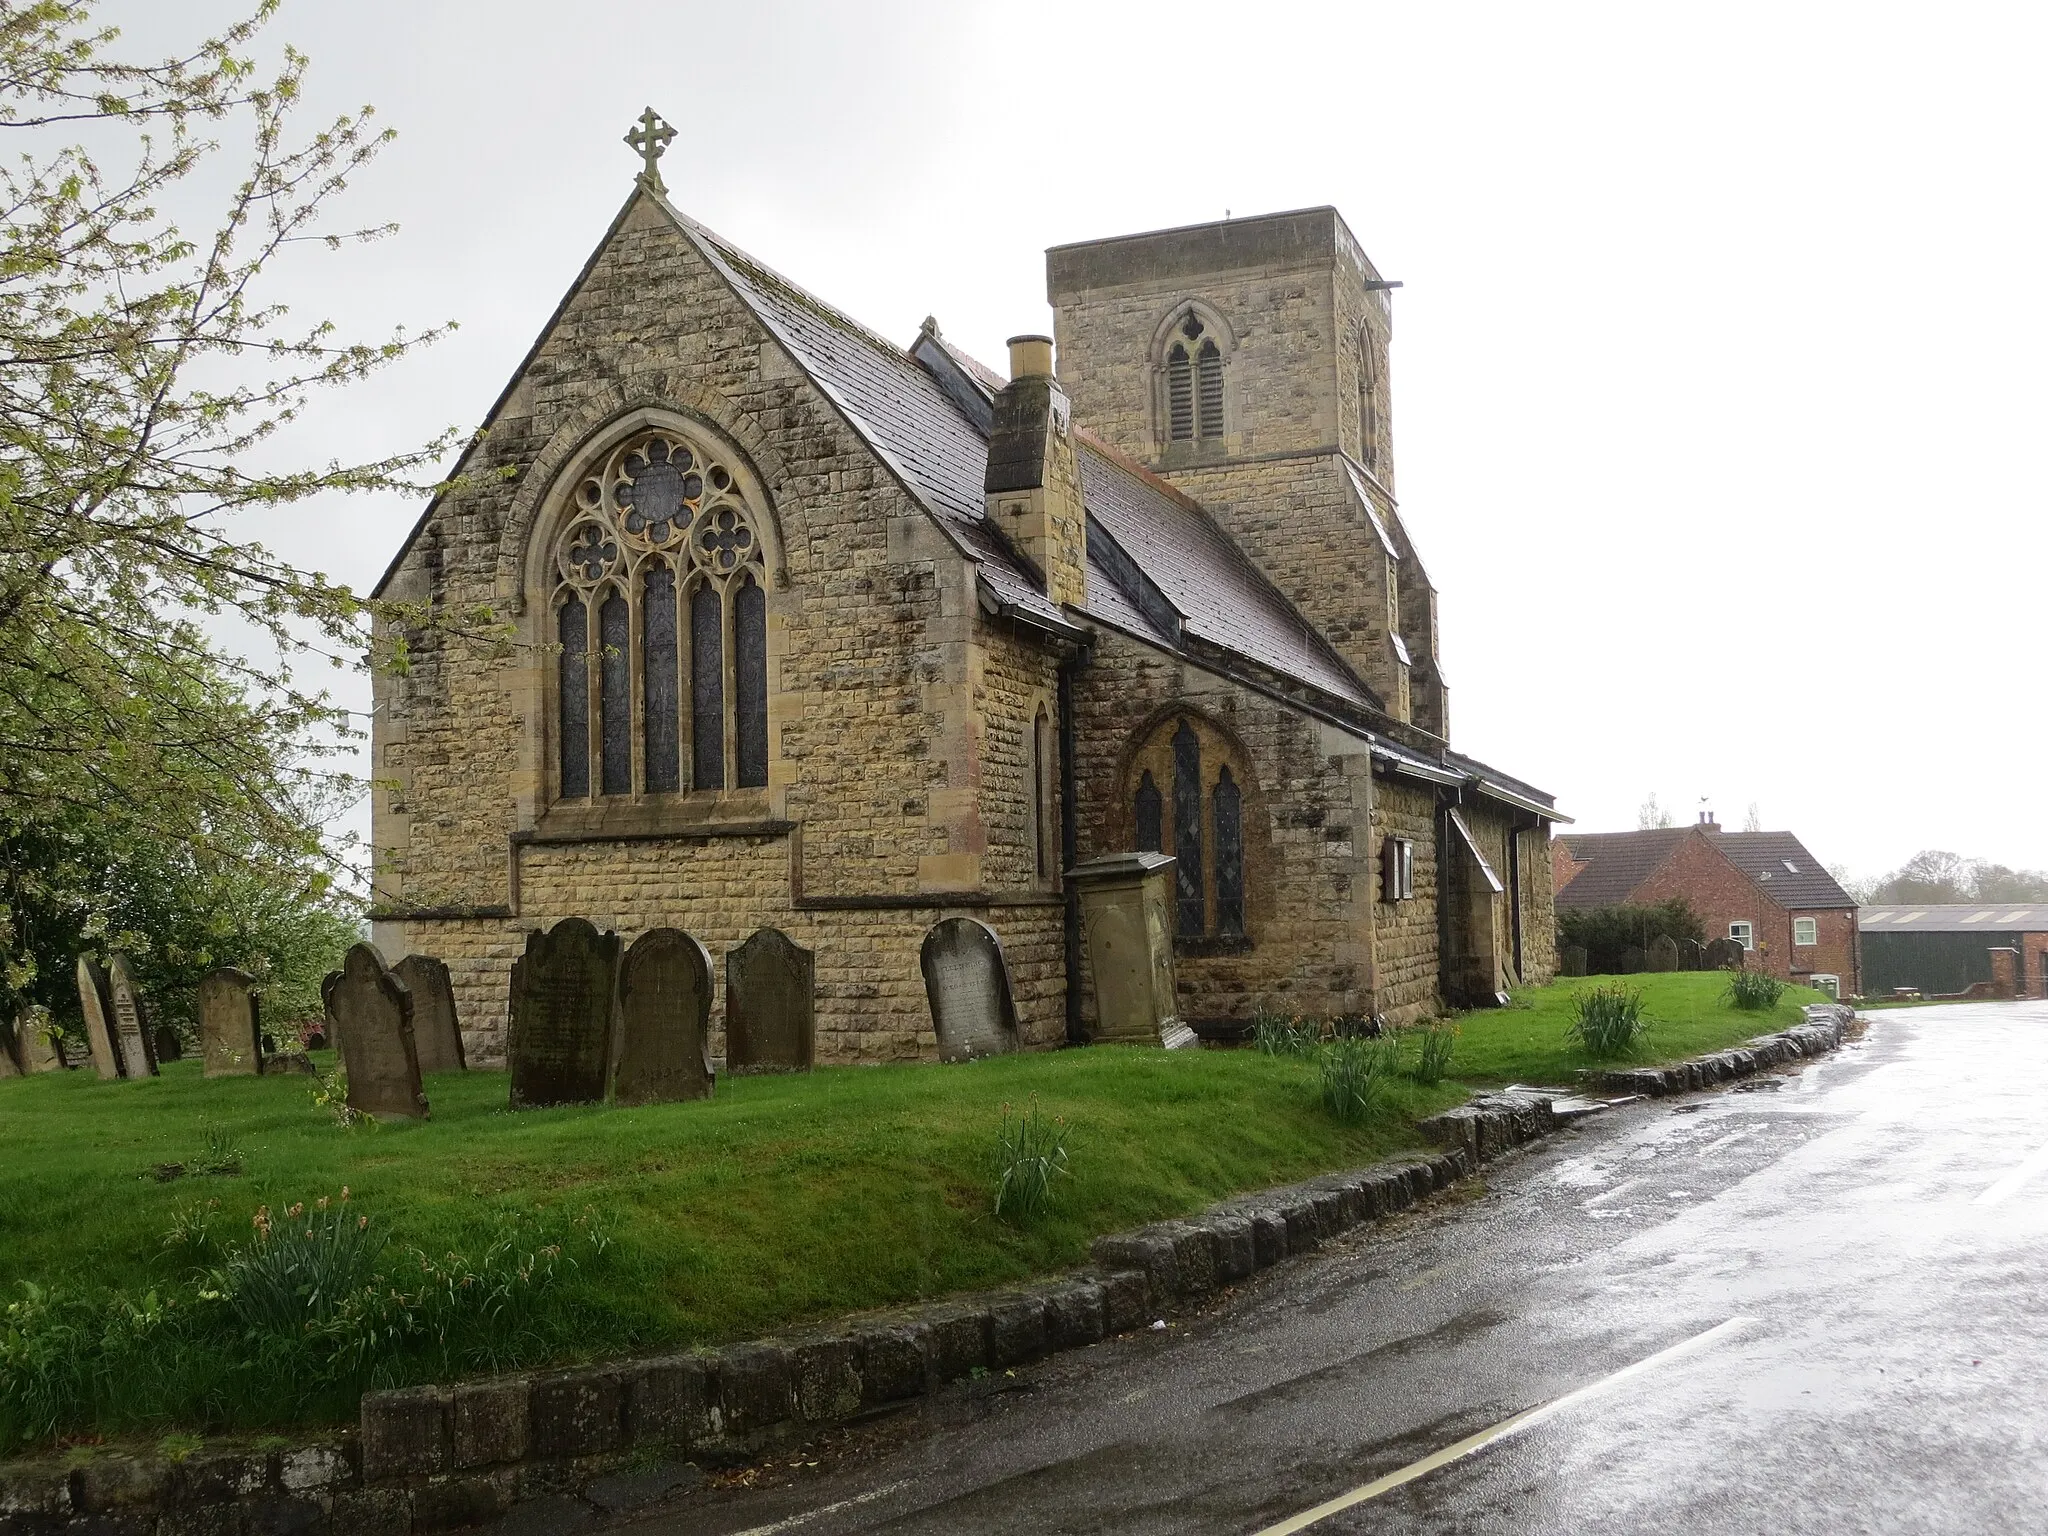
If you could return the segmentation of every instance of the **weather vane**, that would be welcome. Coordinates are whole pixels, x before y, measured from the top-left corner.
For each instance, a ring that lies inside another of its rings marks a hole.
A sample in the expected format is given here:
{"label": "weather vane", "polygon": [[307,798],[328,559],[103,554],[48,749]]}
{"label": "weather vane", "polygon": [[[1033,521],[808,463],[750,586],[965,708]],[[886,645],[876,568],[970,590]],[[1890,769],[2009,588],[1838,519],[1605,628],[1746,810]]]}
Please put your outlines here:
{"label": "weather vane", "polygon": [[638,178],[648,189],[658,193],[665,193],[666,189],[656,164],[677,132],[648,106],[637,121],[638,125],[625,136],[624,141],[639,153],[643,161],[643,168]]}

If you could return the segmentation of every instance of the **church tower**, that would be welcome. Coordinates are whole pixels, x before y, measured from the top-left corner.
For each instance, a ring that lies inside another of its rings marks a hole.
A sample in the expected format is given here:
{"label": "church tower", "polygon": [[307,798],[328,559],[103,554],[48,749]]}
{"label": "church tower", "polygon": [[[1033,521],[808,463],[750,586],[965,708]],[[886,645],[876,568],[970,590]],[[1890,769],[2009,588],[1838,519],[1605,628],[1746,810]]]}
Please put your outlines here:
{"label": "church tower", "polygon": [[1388,289],[1335,208],[1325,207],[1054,247],[1048,254],[1048,297],[1055,311],[1060,375],[1081,424],[1199,500],[1336,647],[1393,717],[1441,738],[1448,736],[1445,691],[1438,662],[1435,593],[1400,519],[1395,497],[1388,365],[1392,315]]}

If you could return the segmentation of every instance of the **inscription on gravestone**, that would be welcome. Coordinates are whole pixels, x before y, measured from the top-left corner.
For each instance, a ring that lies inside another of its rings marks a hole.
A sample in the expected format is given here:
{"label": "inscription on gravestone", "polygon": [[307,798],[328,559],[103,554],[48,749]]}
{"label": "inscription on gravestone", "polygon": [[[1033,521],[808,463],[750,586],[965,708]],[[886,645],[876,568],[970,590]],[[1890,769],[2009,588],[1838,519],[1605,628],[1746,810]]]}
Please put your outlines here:
{"label": "inscription on gravestone", "polygon": [[416,954],[405,957],[392,969],[411,994],[414,1037],[422,1073],[466,1070],[466,1057],[458,1023],[448,966],[437,958]]}
{"label": "inscription on gravestone", "polygon": [[251,990],[252,978],[240,970],[223,967],[210,972],[198,985],[197,1000],[204,1076],[208,1078],[260,1074],[264,1067],[258,1023],[258,1003]]}
{"label": "inscription on gravestone", "polygon": [[809,1070],[815,1054],[815,956],[779,930],[765,926],[726,956],[726,1070]]}
{"label": "inscription on gravestone", "polygon": [[114,1080],[124,1076],[120,1047],[113,1029],[105,974],[97,964],[87,956],[79,956],[76,968],[77,983],[92,1066],[102,1080]]}
{"label": "inscription on gravestone", "polygon": [[360,942],[349,949],[330,1000],[342,1027],[342,1054],[348,1077],[348,1105],[352,1110],[380,1119],[419,1119],[428,1117],[428,1102],[423,1092],[411,1021],[411,999],[402,983],[393,975],[374,945]]}
{"label": "inscription on gravestone", "polygon": [[601,933],[587,920],[569,917],[547,932],[529,931],[525,953],[513,964],[508,1049],[511,1079],[510,1102],[514,1108],[603,1101],[612,1061],[621,942],[615,933]]}
{"label": "inscription on gravestone", "polygon": [[935,924],[922,943],[920,961],[942,1062],[955,1062],[1012,1052],[1017,1048],[1017,1021],[1008,971],[998,938],[989,927],[973,919],[956,916]]}
{"label": "inscription on gravestone", "polygon": [[711,959],[703,945],[692,936],[672,928],[656,928],[642,935],[624,953],[619,983],[618,1060],[613,1093],[618,1103],[632,1105],[709,1098],[715,1089],[708,1041],[712,991]]}
{"label": "inscription on gravestone", "polygon": [[131,1078],[158,1075],[158,1068],[148,1030],[140,991],[126,956],[117,952],[112,956],[108,976],[108,994],[113,1010],[113,1020],[120,1045],[124,1074]]}

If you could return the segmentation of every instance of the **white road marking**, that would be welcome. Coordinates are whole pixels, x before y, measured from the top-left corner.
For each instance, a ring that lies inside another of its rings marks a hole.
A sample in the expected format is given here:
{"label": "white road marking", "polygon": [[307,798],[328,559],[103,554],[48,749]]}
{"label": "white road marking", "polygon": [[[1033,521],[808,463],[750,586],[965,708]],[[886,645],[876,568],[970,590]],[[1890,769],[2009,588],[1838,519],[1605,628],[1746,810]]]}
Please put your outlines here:
{"label": "white road marking", "polygon": [[1641,1178],[1629,1178],[1582,1202],[1582,1208],[1589,1209],[1617,1197],[1640,1183]]}
{"label": "white road marking", "polygon": [[1972,1203],[1981,1206],[1995,1205],[2010,1196],[2036,1174],[2048,1167],[2048,1146],[2044,1146],[2025,1159],[2018,1167],[1979,1194]]}
{"label": "white road marking", "polygon": [[900,1490],[909,1485],[906,1479],[820,1508],[795,1515],[771,1524],[755,1527],[736,1533],[735,1536],[771,1536],[794,1529],[815,1519],[874,1501]]}
{"label": "white road marking", "polygon": [[1257,1532],[1255,1536],[1292,1536],[1337,1513],[1359,1505],[1532,1426],[1608,1390],[1637,1375],[1705,1347],[1749,1325],[1754,1319],[1738,1315],[1704,1332],[1561,1397],[1517,1415],[1347,1493]]}

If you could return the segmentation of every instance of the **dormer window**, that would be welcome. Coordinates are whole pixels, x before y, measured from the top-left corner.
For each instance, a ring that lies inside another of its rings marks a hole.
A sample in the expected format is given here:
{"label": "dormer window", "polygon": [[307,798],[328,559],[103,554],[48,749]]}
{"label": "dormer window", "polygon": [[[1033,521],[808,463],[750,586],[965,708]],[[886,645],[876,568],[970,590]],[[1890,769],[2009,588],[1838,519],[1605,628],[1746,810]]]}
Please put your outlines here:
{"label": "dormer window", "polygon": [[1215,339],[1205,334],[1206,328],[1198,315],[1188,313],[1167,353],[1168,434],[1171,441],[1220,440],[1224,434],[1223,357]]}

